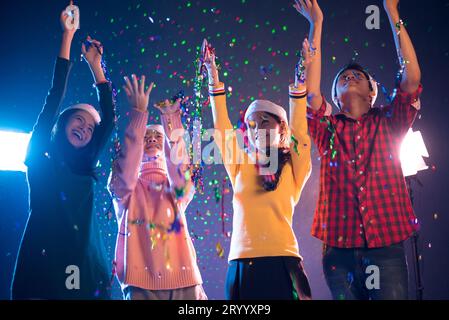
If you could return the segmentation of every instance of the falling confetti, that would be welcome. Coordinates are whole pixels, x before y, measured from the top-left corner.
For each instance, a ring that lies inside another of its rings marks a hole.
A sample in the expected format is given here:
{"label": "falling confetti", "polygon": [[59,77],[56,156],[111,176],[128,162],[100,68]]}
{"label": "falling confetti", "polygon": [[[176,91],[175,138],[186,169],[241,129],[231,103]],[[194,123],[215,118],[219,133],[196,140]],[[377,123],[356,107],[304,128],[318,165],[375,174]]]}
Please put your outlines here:
{"label": "falling confetti", "polygon": [[218,243],[217,241],[216,248],[216,252],[219,258],[223,258],[224,254],[224,249],[219,241]]}
{"label": "falling confetti", "polygon": [[[190,134],[194,131],[202,137],[205,129],[212,127],[212,117],[206,88],[207,84],[203,69],[202,78],[197,77],[197,59],[202,46],[198,39],[207,38],[208,42],[213,43],[220,55],[220,77],[227,87],[228,107],[232,123],[237,123],[242,111],[255,99],[267,99],[288,107],[288,101],[285,88],[294,80],[295,53],[299,50],[299,40],[308,31],[299,27],[297,17],[290,19],[285,5],[279,4],[279,8],[266,10],[266,6],[260,6],[261,18],[255,20],[252,15],[256,4],[246,1],[212,3],[201,1],[177,1],[155,5],[150,1],[130,5],[125,2],[117,2],[116,9],[106,14],[100,11],[91,12],[99,24],[88,31],[104,41],[108,73],[116,87],[118,112],[116,122],[117,127],[110,144],[103,154],[99,168],[95,199],[96,217],[100,224],[110,262],[114,258],[117,223],[113,205],[109,192],[105,187],[115,155],[120,153],[121,145],[120,138],[127,120],[128,105],[120,87],[122,77],[131,72],[147,75],[147,79],[157,83],[149,104],[171,97],[181,90],[194,99],[183,107],[183,122]],[[225,272],[227,265],[223,258],[230,244],[232,211],[232,189],[226,173],[222,165],[208,165],[197,161],[192,168],[192,177],[195,181],[197,191],[186,211],[190,234],[194,243],[206,288],[212,291],[217,286],[216,292],[222,293],[222,285],[218,276]],[[333,40],[332,30],[328,30],[326,54],[323,58],[323,70],[334,69],[350,60],[369,62],[370,52],[389,54],[393,45],[386,35],[379,39],[358,38],[358,31],[343,31]],[[95,92],[85,93],[86,76],[76,66],[73,70],[67,100],[71,102],[96,101]],[[135,227],[141,227],[153,232],[154,246],[160,245],[164,233],[148,221],[136,221]],[[334,146],[335,140],[331,136],[329,149],[325,155],[332,158],[332,167],[347,165],[346,159],[340,160]],[[386,62],[382,61],[370,66],[386,75],[391,66]],[[173,220],[172,224],[165,226],[165,233],[175,232],[182,227],[178,220]],[[150,108],[148,120],[152,123],[160,123],[159,114]],[[380,84],[380,89],[389,100],[394,96],[389,88]],[[441,221],[441,214],[430,212],[430,219]],[[298,142],[292,136],[292,149],[297,152]],[[194,126],[194,120],[202,117],[202,126]],[[342,10],[335,9],[335,17],[342,17]],[[407,61],[399,61],[400,70]],[[177,196],[182,197],[183,191],[178,189]],[[343,244],[345,238],[339,237],[338,242]],[[333,128],[327,122],[329,131],[333,133]],[[437,170],[436,165],[430,165],[433,171]],[[70,200],[61,194],[61,200]],[[115,274],[113,270],[111,284]],[[47,254],[43,248],[42,255]]]}

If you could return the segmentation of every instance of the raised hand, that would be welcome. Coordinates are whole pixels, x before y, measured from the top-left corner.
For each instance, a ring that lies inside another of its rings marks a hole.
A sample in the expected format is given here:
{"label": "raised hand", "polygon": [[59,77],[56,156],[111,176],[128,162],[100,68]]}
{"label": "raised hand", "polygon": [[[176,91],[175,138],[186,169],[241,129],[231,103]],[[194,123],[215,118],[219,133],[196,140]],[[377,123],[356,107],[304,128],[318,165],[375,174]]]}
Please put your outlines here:
{"label": "raised hand", "polygon": [[301,51],[304,58],[304,65],[306,68],[307,71],[307,66],[312,62],[315,54],[314,53],[310,45],[308,38],[304,38],[306,39],[303,42],[302,49]]}
{"label": "raised hand", "polygon": [[88,36],[86,40],[83,42],[81,50],[82,51],[82,55],[84,59],[88,64],[90,68],[94,78],[97,84],[100,83],[107,82],[101,63],[103,52],[103,47],[101,43],[97,40],[93,39]]}
{"label": "raised hand", "polygon": [[312,62],[315,55],[314,51],[313,51],[307,38],[305,38],[302,45],[301,56],[301,58],[297,66],[297,68],[295,76],[295,84],[297,88],[299,84],[303,84],[305,83],[307,79],[307,75],[310,64]]}
{"label": "raised hand", "polygon": [[98,41],[88,36],[84,43],[83,41],[82,48],[82,54],[85,61],[91,66],[101,66],[101,61],[103,53],[103,45]]}
{"label": "raised hand", "polygon": [[292,6],[312,24],[316,23],[324,21],[323,20],[323,14],[319,5],[317,1],[318,0],[295,0],[295,4]]}
{"label": "raised hand", "polygon": [[146,112],[148,108],[150,94],[151,94],[154,85],[153,81],[145,91],[145,76],[141,76],[139,81],[134,73],[131,78],[132,78],[132,83],[128,77],[124,77],[125,83],[123,87],[127,95],[128,101],[131,107],[135,108],[141,112]]}
{"label": "raised hand", "polygon": [[[71,46],[74,36],[77,30],[75,23],[75,17],[72,17],[68,14],[66,9],[60,13],[60,21],[63,32],[60,50],[59,57],[70,61],[70,56]],[[69,5],[73,5],[73,1],[71,1]]]}
{"label": "raised hand", "polygon": [[[320,108],[322,100],[321,93],[321,40],[322,36],[323,14],[317,0],[295,0],[294,8],[310,22],[309,38],[304,41],[302,50],[304,60],[301,72],[298,72],[298,66],[297,68],[295,85],[301,84],[301,82],[307,80],[307,89],[308,93],[307,100],[309,106],[316,110]],[[301,77],[303,79],[297,79]]]}
{"label": "raised hand", "polygon": [[210,51],[209,49],[209,45],[206,39],[205,38],[203,42],[203,46],[205,49],[204,60],[204,64],[208,72],[209,82],[209,84],[214,85],[218,84],[219,83],[217,66],[215,60],[215,53]]}
{"label": "raised hand", "polygon": [[384,7],[389,19],[399,59],[403,68],[402,72],[401,89],[408,93],[414,93],[419,87],[421,80],[421,71],[417,56],[411,39],[402,20],[401,20],[398,8],[399,0],[384,0]]}
{"label": "raised hand", "polygon": [[187,97],[183,99],[179,98],[175,101],[173,103],[171,102],[167,99],[166,100],[154,105],[155,108],[159,110],[162,114],[167,114],[174,113],[180,111],[180,106],[188,101],[190,99]]}
{"label": "raised hand", "polygon": [[399,1],[400,0],[384,0],[384,7],[387,12],[392,12],[390,11],[396,10],[398,9]]}
{"label": "raised hand", "polygon": [[[78,28],[79,21],[76,21],[77,17],[73,15],[69,15],[67,8],[61,12],[60,19],[61,26],[65,34],[73,36],[76,32]],[[69,7],[73,5],[73,1],[70,1],[70,3]]]}

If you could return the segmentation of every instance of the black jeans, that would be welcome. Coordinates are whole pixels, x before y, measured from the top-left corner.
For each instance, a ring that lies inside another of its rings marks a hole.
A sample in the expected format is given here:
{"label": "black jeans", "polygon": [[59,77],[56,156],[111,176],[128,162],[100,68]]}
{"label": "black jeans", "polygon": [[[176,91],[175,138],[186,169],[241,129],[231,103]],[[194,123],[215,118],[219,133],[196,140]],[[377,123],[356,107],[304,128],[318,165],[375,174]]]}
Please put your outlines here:
{"label": "black jeans", "polygon": [[407,265],[403,243],[386,247],[369,249],[370,248],[353,248],[347,249],[332,247],[324,245],[323,250],[323,269],[327,284],[335,300],[404,300],[408,299],[408,274]]}

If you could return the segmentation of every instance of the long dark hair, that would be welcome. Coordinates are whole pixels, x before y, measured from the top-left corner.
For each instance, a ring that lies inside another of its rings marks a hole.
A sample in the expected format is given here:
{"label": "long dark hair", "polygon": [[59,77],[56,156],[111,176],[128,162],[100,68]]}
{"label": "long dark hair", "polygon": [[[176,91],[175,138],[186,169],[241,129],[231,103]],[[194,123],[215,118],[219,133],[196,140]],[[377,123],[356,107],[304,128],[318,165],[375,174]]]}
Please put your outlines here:
{"label": "long dark hair", "polygon": [[[291,160],[291,153],[289,148],[284,145],[276,149],[278,158],[278,168],[276,173],[267,175],[259,175],[259,180],[261,184],[265,191],[273,191],[277,189],[284,166]],[[247,127],[244,121],[244,114],[247,113],[242,111],[240,121],[240,129],[243,133],[247,131]],[[249,144],[248,136],[244,135],[244,141],[243,141],[245,149],[247,152],[252,148]],[[277,121],[280,126],[283,122],[280,117],[271,113],[269,114]],[[286,133],[285,131],[284,135],[288,135],[288,128],[285,128]],[[262,166],[267,168],[270,164],[268,163]],[[288,138],[287,136],[284,136],[284,140]],[[268,150],[268,156],[270,151]]]}
{"label": "long dark hair", "polygon": [[92,140],[84,147],[77,149],[70,144],[66,135],[65,130],[71,116],[79,110],[71,109],[70,110],[64,111],[58,118],[53,128],[51,137],[53,149],[53,153],[56,155],[58,160],[67,164],[72,171],[77,174],[91,176],[96,180],[94,158],[95,154],[94,146]]}
{"label": "long dark hair", "polygon": [[[273,191],[277,189],[284,166],[291,160],[291,156],[290,149],[284,146],[277,148],[278,164],[278,168],[275,174],[271,175],[260,175],[260,179],[263,187],[265,191]],[[271,116],[277,121],[279,125],[282,125],[282,120],[276,115],[270,113]],[[286,132],[283,134],[288,134],[288,130],[286,127]],[[286,138],[288,137],[283,137]]]}
{"label": "long dark hair", "polygon": [[[93,144],[91,140],[85,147],[77,149],[72,146],[67,138],[65,130],[71,116],[79,110],[71,109],[62,113],[58,118],[53,128],[51,137],[53,154],[58,162],[63,162],[68,165],[72,172],[82,175],[91,176],[97,183],[96,168],[95,158],[97,146]],[[101,236],[101,227],[99,217],[95,212],[98,208],[94,211],[90,212],[90,228],[86,258],[89,263],[89,270],[85,271],[90,273],[90,277],[94,280],[97,292],[92,292],[92,297],[96,299],[109,299],[111,294],[109,273],[110,269],[104,240]],[[92,208],[95,209],[95,202]]]}

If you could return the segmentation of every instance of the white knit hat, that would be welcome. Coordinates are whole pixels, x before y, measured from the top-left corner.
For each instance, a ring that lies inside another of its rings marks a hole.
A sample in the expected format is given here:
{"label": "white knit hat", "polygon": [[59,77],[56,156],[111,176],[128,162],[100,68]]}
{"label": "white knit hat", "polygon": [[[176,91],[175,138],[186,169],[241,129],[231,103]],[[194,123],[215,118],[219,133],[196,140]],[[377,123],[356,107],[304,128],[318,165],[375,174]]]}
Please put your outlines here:
{"label": "white knit hat", "polygon": [[248,118],[252,113],[257,112],[265,112],[276,115],[277,116],[288,124],[287,114],[285,110],[280,106],[270,101],[266,100],[255,100],[248,108],[245,114],[244,118],[244,122],[246,123],[248,122]]}
{"label": "white knit hat", "polygon": [[[351,68],[343,67],[337,74],[333,82],[331,94],[332,100],[336,106],[340,109],[340,108],[337,97],[336,87],[338,80],[338,79],[343,72],[347,70],[352,70]],[[378,95],[378,87],[377,82],[369,73],[364,70],[363,72],[367,74],[369,78],[370,83],[374,93],[373,98],[372,96],[371,106],[374,106],[376,100]]]}
{"label": "white knit hat", "polygon": [[[146,131],[151,130],[157,131],[159,133],[164,136],[164,140],[165,138],[165,132],[163,126],[158,124],[151,124],[146,126]],[[164,142],[162,145],[162,150],[164,150]],[[162,153],[162,156],[164,156],[164,153]]]}
{"label": "white knit hat", "polygon": [[[166,176],[167,168],[165,156],[165,153],[162,151],[160,155],[150,161],[142,162],[140,167],[142,178],[146,178],[152,181],[161,180],[158,177],[158,175]],[[154,130],[160,133],[165,136],[164,129],[162,125],[153,124],[147,126],[145,130]],[[164,151],[164,144],[161,145]]]}
{"label": "white knit hat", "polygon": [[69,110],[82,110],[88,112],[93,118],[97,126],[101,122],[101,118],[97,110],[92,106],[88,104],[76,104],[67,108],[62,112],[60,113],[62,114]]}
{"label": "white knit hat", "polygon": [[150,125],[149,124],[146,128],[146,130],[154,130],[162,134],[163,135],[165,135],[165,133],[164,129],[162,125],[154,124]]}

